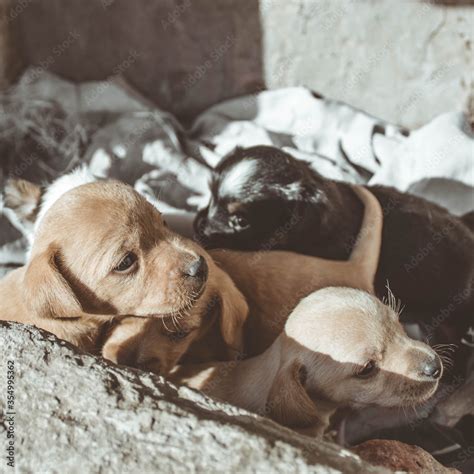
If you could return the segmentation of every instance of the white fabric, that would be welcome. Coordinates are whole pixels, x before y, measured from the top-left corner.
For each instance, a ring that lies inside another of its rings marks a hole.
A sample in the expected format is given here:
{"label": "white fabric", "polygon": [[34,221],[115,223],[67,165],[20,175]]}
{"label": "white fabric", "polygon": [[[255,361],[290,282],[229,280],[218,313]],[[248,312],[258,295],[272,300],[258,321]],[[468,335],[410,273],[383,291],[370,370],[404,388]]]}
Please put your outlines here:
{"label": "white fabric", "polygon": [[362,183],[387,185],[433,199],[456,213],[463,213],[474,209],[473,195],[474,189],[474,141],[473,134],[463,114],[455,112],[442,115],[406,136],[406,132],[399,128],[340,102],[316,97],[306,88],[290,88],[263,92],[258,95],[230,100],[214,106],[197,118],[191,130],[192,138],[212,144],[213,150],[201,155],[214,167],[223,156],[237,146],[250,146],[260,144],[269,144],[281,147],[297,158],[311,162],[314,168],[329,178]]}
{"label": "white fabric", "polygon": [[[27,72],[17,91],[18,96],[27,99],[53,100],[59,103],[70,116],[86,125],[85,130],[93,129],[88,138],[89,146],[84,156],[73,160],[77,164],[83,163],[93,176],[119,179],[132,185],[169,217],[170,225],[183,234],[191,237],[193,216],[197,209],[205,206],[210,198],[208,184],[213,166],[237,146],[270,145],[282,148],[298,159],[306,160],[320,173],[329,178],[357,183],[382,184],[425,197],[442,205],[458,215],[474,209],[474,141],[472,131],[461,113],[454,112],[441,115],[417,130],[409,132],[341,102],[323,98],[302,87],[275,90],[225,101],[210,108],[199,116],[187,131],[171,114],[153,107],[129,86],[121,82],[73,84],[47,73],[32,77]],[[0,243],[0,267],[18,263],[22,242],[12,247],[12,231],[6,231]],[[102,124],[94,129],[87,121],[90,113],[103,114]],[[3,209],[3,214],[20,232],[27,233],[7,209]],[[64,171],[70,172],[70,157],[65,157]],[[8,261],[9,251],[13,258]]]}

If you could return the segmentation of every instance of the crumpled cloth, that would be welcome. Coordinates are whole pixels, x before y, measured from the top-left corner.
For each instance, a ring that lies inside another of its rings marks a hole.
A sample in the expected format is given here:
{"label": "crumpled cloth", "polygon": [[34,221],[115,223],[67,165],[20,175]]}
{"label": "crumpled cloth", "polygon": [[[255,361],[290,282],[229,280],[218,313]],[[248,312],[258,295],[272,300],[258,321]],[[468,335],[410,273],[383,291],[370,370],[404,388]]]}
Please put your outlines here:
{"label": "crumpled cloth", "polygon": [[[155,107],[118,77],[102,82],[74,84],[48,73],[39,73],[29,70],[24,76],[7,103],[21,102],[23,109],[36,101],[55,103],[63,111],[68,123],[76,124],[65,136],[80,132],[81,151],[67,152],[60,147],[30,162],[27,148],[23,149],[10,123],[0,117],[1,183],[9,176],[41,181],[44,185],[81,164],[86,164],[97,177],[119,179],[130,184],[152,201],[165,213],[171,226],[185,235],[191,236],[193,216],[197,209],[207,204],[209,197],[208,184],[212,169],[223,157],[237,146],[264,144],[280,147],[299,159],[308,161],[319,172],[328,178],[364,184],[383,184],[433,200],[457,214],[474,210],[474,137],[464,115],[457,112],[443,114],[417,130],[410,131],[372,116],[345,103],[325,98],[303,87],[288,88],[263,92],[226,101],[213,106],[196,118],[187,129],[172,115]],[[24,229],[13,220],[0,200],[0,258],[0,275],[23,263],[25,246]],[[22,138],[29,130],[22,130]]]}
{"label": "crumpled cloth", "polygon": [[288,88],[279,90],[263,92],[257,96],[234,99],[214,106],[197,118],[191,130],[192,137],[213,145],[213,153],[203,152],[211,166],[217,164],[224,154],[232,150],[236,145],[247,146],[266,144],[281,147],[297,158],[310,162],[315,169],[328,178],[366,184],[377,184],[391,186],[405,192],[410,192],[435,201],[459,215],[474,209],[474,136],[464,114],[456,112],[443,114],[419,129],[410,132],[372,116],[338,101],[320,98],[305,88]]}

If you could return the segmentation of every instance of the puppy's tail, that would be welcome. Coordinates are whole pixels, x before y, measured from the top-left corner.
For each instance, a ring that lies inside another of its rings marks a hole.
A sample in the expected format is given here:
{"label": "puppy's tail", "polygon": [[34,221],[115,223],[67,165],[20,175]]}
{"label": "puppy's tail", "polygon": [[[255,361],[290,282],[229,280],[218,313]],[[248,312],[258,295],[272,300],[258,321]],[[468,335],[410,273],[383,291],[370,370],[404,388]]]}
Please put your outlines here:
{"label": "puppy's tail", "polygon": [[374,294],[374,279],[377,271],[379,260],[382,240],[383,218],[383,212],[380,204],[373,194],[365,188],[361,186],[355,186],[352,188],[364,205],[365,210],[361,227],[349,260],[354,266],[354,270],[360,273],[361,287]]}

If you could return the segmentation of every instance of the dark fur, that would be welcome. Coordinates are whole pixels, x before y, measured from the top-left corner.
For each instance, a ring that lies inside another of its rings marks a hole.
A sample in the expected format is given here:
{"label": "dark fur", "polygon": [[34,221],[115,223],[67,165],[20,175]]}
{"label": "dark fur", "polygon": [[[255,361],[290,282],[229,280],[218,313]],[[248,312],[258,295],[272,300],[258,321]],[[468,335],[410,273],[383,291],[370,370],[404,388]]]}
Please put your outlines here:
{"label": "dark fur", "polygon": [[[333,259],[347,259],[358,234],[363,213],[362,205],[348,184],[329,180],[318,174],[308,164],[272,147],[259,146],[246,149],[237,149],[222,161],[215,171],[215,177],[211,186],[212,198],[210,205],[198,214],[194,225],[198,238],[205,246],[252,250],[283,249]],[[405,319],[423,320],[435,329],[441,328],[446,321],[456,319],[455,329],[462,332],[472,321],[474,310],[474,235],[471,230],[473,218],[469,215],[462,219],[453,216],[445,209],[424,199],[383,186],[369,187],[384,209],[383,243],[378,273],[376,279],[376,290],[379,295],[386,294],[386,282],[406,307]],[[230,169],[242,161],[257,158],[258,163],[243,187],[231,196],[220,197],[220,187]],[[231,202],[250,224],[250,228],[235,233],[228,225],[229,213],[226,206]]]}

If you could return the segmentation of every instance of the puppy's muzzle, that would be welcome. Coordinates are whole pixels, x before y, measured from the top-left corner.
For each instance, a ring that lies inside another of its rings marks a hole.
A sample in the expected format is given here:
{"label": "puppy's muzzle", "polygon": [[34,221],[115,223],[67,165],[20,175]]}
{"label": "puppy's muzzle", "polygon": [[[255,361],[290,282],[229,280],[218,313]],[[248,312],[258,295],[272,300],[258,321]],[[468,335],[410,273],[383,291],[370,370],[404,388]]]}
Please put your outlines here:
{"label": "puppy's muzzle", "polygon": [[194,240],[198,242],[203,248],[239,248],[234,239],[224,232],[215,222],[211,222],[208,218],[206,210],[198,212],[194,222]]}
{"label": "puppy's muzzle", "polygon": [[424,362],[421,367],[421,376],[427,377],[431,379],[436,380],[440,378],[442,374],[443,368],[441,360],[437,354],[431,359]]}

